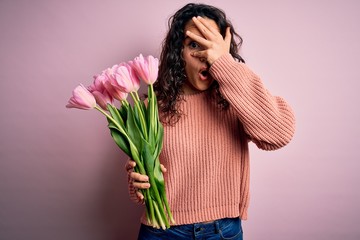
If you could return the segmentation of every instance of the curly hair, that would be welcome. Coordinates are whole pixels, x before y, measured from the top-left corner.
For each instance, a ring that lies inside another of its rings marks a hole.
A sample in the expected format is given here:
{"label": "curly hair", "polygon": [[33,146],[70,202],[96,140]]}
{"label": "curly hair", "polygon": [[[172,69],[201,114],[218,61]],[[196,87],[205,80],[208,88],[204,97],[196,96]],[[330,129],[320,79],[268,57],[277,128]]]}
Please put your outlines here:
{"label": "curly hair", "polygon": [[[242,39],[235,31],[233,26],[229,20],[227,20],[226,15],[223,11],[215,7],[209,5],[189,3],[176,12],[169,20],[168,25],[169,29],[167,35],[162,44],[162,51],[160,57],[160,61],[158,78],[154,85],[154,89],[159,103],[159,111],[163,124],[167,124],[171,125],[176,123],[181,117],[181,113],[178,107],[178,103],[183,100],[182,87],[187,77],[185,73],[185,62],[182,56],[183,42],[185,38],[184,29],[186,24],[194,16],[199,16],[208,18],[214,20],[220,30],[221,35],[225,37],[227,27],[230,27],[230,31],[232,36],[230,48],[230,53],[234,59],[240,62],[244,62],[243,58],[237,53],[242,43]],[[221,95],[218,82],[214,81],[210,87],[211,97],[216,99],[218,106],[222,109],[227,109],[229,105],[228,101]]]}

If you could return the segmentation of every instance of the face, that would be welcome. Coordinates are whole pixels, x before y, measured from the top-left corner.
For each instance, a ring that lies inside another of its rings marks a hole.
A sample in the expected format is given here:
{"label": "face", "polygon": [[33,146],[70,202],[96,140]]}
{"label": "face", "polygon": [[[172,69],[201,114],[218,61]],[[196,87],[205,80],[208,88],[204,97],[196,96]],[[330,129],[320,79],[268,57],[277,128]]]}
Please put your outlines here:
{"label": "face", "polygon": [[[210,86],[214,80],[208,71],[209,67],[205,59],[198,58],[191,55],[192,52],[204,50],[202,46],[190,38],[186,36],[186,37],[183,43],[183,58],[185,62],[185,70],[187,78],[183,86],[183,90],[185,95],[196,93],[207,90]],[[184,34],[188,30],[195,34],[204,38],[192,20],[191,20],[185,25]],[[208,18],[204,19],[213,27],[220,31],[215,21]]]}

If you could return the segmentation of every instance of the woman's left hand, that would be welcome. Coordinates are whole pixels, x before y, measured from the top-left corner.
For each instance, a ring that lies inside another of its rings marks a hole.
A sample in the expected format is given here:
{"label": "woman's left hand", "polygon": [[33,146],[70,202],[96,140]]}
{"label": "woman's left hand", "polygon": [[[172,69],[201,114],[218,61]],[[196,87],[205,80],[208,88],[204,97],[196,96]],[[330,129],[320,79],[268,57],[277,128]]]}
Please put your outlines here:
{"label": "woman's left hand", "polygon": [[224,39],[221,34],[218,29],[217,29],[212,26],[207,22],[208,20],[199,16],[197,17],[193,17],[192,19],[195,25],[204,37],[195,34],[190,31],[186,31],[186,35],[198,43],[203,47],[203,50],[197,51],[192,53],[193,56],[200,58],[205,58],[210,65],[224,54],[229,53],[230,49],[231,38],[230,27],[227,27],[225,37]]}

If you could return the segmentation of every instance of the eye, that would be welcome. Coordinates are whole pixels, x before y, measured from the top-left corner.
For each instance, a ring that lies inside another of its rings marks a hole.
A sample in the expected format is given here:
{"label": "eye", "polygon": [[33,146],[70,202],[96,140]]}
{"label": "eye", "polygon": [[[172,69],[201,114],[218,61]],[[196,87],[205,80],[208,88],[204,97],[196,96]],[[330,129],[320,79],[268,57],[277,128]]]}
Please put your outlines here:
{"label": "eye", "polygon": [[193,41],[192,40],[189,44],[189,47],[193,49],[201,48],[200,47],[200,46],[197,42]]}

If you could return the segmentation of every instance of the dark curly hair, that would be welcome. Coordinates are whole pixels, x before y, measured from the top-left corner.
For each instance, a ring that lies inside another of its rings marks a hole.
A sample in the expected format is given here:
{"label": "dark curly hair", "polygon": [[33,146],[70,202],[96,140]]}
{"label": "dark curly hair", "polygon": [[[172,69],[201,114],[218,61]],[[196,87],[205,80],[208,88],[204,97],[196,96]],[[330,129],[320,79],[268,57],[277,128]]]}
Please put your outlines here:
{"label": "dark curly hair", "polygon": [[[177,122],[181,118],[181,113],[178,108],[178,103],[183,100],[182,93],[182,87],[186,79],[185,68],[185,63],[182,56],[183,42],[185,38],[184,29],[188,21],[191,20],[193,16],[199,16],[208,18],[214,20],[218,26],[223,37],[225,38],[226,28],[230,26],[230,31],[232,36],[230,49],[230,53],[238,62],[244,62],[243,58],[237,53],[242,43],[242,39],[235,31],[230,21],[226,19],[226,14],[221,10],[215,7],[209,5],[189,3],[176,12],[168,21],[169,30],[166,37],[163,42],[159,68],[159,73],[158,78],[154,85],[154,89],[157,96],[162,123],[171,125]],[[227,109],[229,105],[228,101],[220,94],[218,81],[214,81],[210,88],[211,96],[216,99],[218,106],[222,109]]]}

